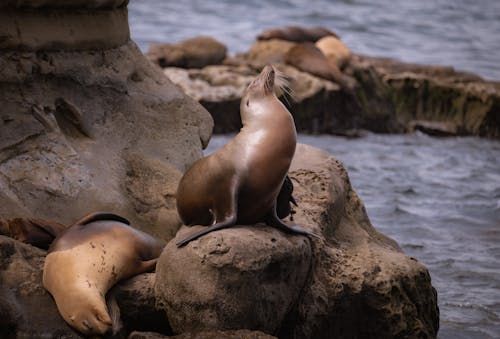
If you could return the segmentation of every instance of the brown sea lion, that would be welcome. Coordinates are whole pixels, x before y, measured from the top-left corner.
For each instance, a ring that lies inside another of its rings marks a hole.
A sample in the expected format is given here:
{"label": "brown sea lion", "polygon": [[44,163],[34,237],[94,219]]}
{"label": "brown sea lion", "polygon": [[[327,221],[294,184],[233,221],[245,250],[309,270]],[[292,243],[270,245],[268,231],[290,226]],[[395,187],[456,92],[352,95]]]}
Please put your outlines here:
{"label": "brown sea lion", "polygon": [[288,27],[270,29],[266,30],[257,36],[257,40],[263,40],[278,39],[290,41],[295,42],[315,42],[320,39],[326,36],[333,36],[339,38],[337,34],[330,30],[320,27],[311,27],[311,28],[296,26],[286,26]]}
{"label": "brown sea lion", "polygon": [[149,270],[153,269],[164,245],[152,237],[129,226],[129,222],[125,218],[109,213],[94,213],[85,217],[69,228],[55,239],[48,251],[43,272],[43,285],[53,296],[61,315],[68,324],[86,335],[101,335],[116,329],[117,319],[112,320],[114,311],[109,309],[106,305],[105,296],[108,290],[119,281]]}
{"label": "brown sea lion", "polygon": [[347,84],[342,73],[337,65],[326,57],[313,43],[300,43],[291,48],[286,54],[284,58],[285,62],[286,63],[300,70],[317,76],[337,83],[343,88],[347,86]]}
{"label": "brown sea lion", "polygon": [[177,243],[179,247],[207,233],[240,224],[252,224],[263,222],[287,232],[305,235],[316,235],[298,226],[289,226],[277,217],[277,198],[281,189],[294,154],[296,145],[296,131],[293,118],[286,108],[275,95],[275,85],[279,85],[280,79],[273,67],[268,65],[262,71],[258,77],[248,86],[243,95],[240,106],[240,112],[243,126],[238,134],[219,150],[195,162],[184,175],[179,184],[177,194],[177,209],[182,221],[187,225],[205,225],[209,227]]}
{"label": "brown sea lion", "polygon": [[8,220],[0,220],[0,234],[8,236],[17,240],[43,249],[47,249],[56,237],[66,229],[66,226],[56,222],[35,218],[16,218]]}

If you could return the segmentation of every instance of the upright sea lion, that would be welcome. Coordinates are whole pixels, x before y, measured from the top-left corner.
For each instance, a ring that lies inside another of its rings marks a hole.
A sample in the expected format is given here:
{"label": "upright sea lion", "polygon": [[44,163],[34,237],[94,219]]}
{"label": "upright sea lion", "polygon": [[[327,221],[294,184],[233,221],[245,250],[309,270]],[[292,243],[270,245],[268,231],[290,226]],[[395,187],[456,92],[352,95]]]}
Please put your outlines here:
{"label": "upright sea lion", "polygon": [[326,36],[333,36],[339,38],[337,34],[330,30],[320,27],[311,27],[311,28],[296,26],[286,26],[288,27],[270,29],[266,30],[257,36],[257,40],[263,40],[278,39],[296,42],[315,42],[320,39]]}
{"label": "upright sea lion", "polygon": [[195,162],[184,175],[179,184],[177,194],[177,209],[182,221],[187,225],[211,225],[205,229],[177,243],[179,247],[207,233],[240,224],[252,224],[263,221],[270,225],[285,231],[305,235],[316,235],[298,226],[287,226],[277,215],[277,199],[296,149],[296,130],[292,116],[275,95],[275,85],[280,82],[273,67],[268,65],[262,71],[258,77],[248,86],[243,95],[240,106],[240,112],[243,126],[238,134],[219,150]]}
{"label": "upright sea lion", "polygon": [[54,298],[60,313],[66,322],[79,331],[87,335],[101,335],[109,331],[116,325],[109,313],[106,305],[105,296],[108,290],[119,281],[154,268],[163,246],[154,238],[129,226],[129,222],[124,218],[113,214],[103,213],[94,213],[83,218],[56,238],[49,249],[45,262],[43,274],[43,285],[51,293]]}

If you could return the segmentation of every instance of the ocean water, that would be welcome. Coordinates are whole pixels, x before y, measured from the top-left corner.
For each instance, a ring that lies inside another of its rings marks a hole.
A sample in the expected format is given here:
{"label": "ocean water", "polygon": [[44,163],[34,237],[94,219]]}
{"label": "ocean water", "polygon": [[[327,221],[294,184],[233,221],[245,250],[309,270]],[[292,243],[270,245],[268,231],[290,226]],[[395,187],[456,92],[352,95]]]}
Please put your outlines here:
{"label": "ocean water", "polygon": [[[362,138],[348,139],[340,137],[299,135],[299,141],[322,149],[342,161],[348,170],[353,186],[365,204],[372,223],[379,230],[397,240],[407,254],[415,257],[429,268],[434,286],[437,290],[441,315],[439,338],[500,338],[500,142],[476,138],[433,138],[422,134],[393,136],[370,134]],[[144,52],[152,42],[174,42],[203,34],[214,37],[227,45],[231,54],[248,50],[257,34],[266,28],[293,24],[325,27],[335,30],[355,53],[389,57],[408,62],[448,65],[478,74],[488,79],[500,80],[500,0],[425,0],[329,1],[325,0],[213,1],[191,0],[182,1],[136,0],[129,3],[129,14],[132,37]],[[229,136],[214,136],[209,146],[210,152],[228,141]]]}
{"label": "ocean water", "polygon": [[151,43],[175,42],[200,35],[212,36],[227,45],[231,54],[247,51],[258,33],[267,28],[290,25],[321,26],[334,30],[355,53],[393,58],[407,62],[453,66],[457,69],[476,73],[487,79],[500,80],[500,0],[494,0],[350,0],[337,1],[327,0],[270,0],[266,1],[246,0],[220,0],[216,1],[196,0],[173,1],[155,0],[131,0],[129,6],[129,16],[132,37],[144,52]]}

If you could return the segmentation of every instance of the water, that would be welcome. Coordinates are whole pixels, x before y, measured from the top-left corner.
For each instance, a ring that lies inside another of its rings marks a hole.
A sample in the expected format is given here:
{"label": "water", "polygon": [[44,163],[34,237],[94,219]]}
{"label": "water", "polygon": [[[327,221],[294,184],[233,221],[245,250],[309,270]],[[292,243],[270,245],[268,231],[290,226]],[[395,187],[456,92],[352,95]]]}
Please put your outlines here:
{"label": "water", "polygon": [[[471,138],[437,139],[417,134],[401,136],[371,135],[358,139],[348,139],[330,136],[300,136],[300,141],[320,148],[340,159],[347,168],[354,187],[366,205],[369,217],[377,229],[397,240],[407,254],[417,258],[428,267],[438,294],[441,316],[439,338],[500,338],[500,142]],[[188,0],[184,1],[134,0],[128,5],[132,36],[144,52],[151,42],[174,42],[203,34],[212,36],[226,44],[231,53],[247,51],[257,34],[265,28],[294,24],[312,26],[323,26],[337,31],[355,53],[393,58],[408,62],[448,65],[478,74],[486,78],[500,80],[500,0],[421,0],[334,1],[320,0],[216,1]],[[208,146],[213,150],[225,142],[228,137],[216,135]]]}
{"label": "water", "polygon": [[354,52],[367,55],[391,57],[402,61],[429,64],[451,65],[460,70],[470,71],[489,79],[500,80],[500,0],[401,0],[396,2],[392,0],[345,0],[341,1],[321,0],[274,0],[262,1],[250,0],[240,1],[220,0],[216,1],[196,0],[175,1],[153,0],[132,0],[129,5],[129,13],[132,37],[145,52],[152,42],[174,42],[203,34],[214,37],[227,45],[231,53],[248,51],[256,35],[266,28],[295,24],[309,26],[323,26],[335,30]]}
{"label": "water", "polygon": [[[359,139],[349,139],[332,136],[317,136],[299,135],[299,141],[319,148],[341,160],[348,171],[353,187],[364,202],[371,221],[378,230],[396,240],[407,255],[418,258],[430,271],[433,285],[437,290],[441,316],[439,338],[498,338],[500,334],[500,143],[476,138],[436,139],[422,134],[394,136],[372,134]],[[230,136],[214,136],[206,152],[211,152],[227,142]]]}

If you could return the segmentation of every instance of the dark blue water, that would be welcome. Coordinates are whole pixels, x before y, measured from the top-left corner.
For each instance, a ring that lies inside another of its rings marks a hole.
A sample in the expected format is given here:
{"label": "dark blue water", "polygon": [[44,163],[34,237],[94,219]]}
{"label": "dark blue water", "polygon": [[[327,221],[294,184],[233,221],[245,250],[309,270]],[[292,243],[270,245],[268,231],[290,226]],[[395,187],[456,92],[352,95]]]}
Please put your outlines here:
{"label": "dark blue water", "polygon": [[265,28],[295,24],[310,26],[323,26],[335,30],[354,52],[374,56],[384,56],[414,63],[449,65],[459,69],[476,73],[488,79],[500,80],[500,0],[361,0],[332,1],[328,0],[269,0],[265,1],[247,0],[242,1],[220,0],[216,1],[196,0],[173,1],[157,0],[132,0],[129,5],[129,12],[132,37],[145,52],[152,42],[174,42],[203,34],[214,37],[227,45],[231,52],[242,52],[249,49],[257,34]]}
{"label": "dark blue water", "polygon": [[[438,294],[441,317],[440,338],[500,338],[500,142],[473,138],[438,139],[418,134],[401,136],[371,135],[358,139],[324,136],[300,136],[300,141],[320,148],[341,160],[347,168],[354,187],[366,205],[369,217],[377,229],[397,240],[406,253],[417,258],[428,267]],[[212,36],[225,43],[232,53],[248,50],[257,34],[265,28],[292,24],[324,26],[337,31],[352,50],[362,54],[390,57],[409,62],[449,65],[478,74],[486,78],[500,80],[500,0],[453,1],[425,0],[329,1],[325,0],[291,1],[195,1],[132,0],[129,6],[132,37],[145,52],[151,42],[173,42],[202,34]],[[212,151],[228,140],[226,136],[215,136],[209,146]]]}
{"label": "dark blue water", "polygon": [[[438,139],[420,134],[400,136],[370,135],[356,140],[330,136],[315,136],[299,135],[299,141],[319,148],[341,160],[347,169],[353,186],[364,202],[371,221],[379,231],[394,238],[408,255],[418,258],[430,270],[433,286],[438,290],[438,300],[441,314],[439,338],[500,338],[500,142],[471,138]],[[214,136],[209,144],[208,153],[220,147],[229,140],[230,136]]]}

